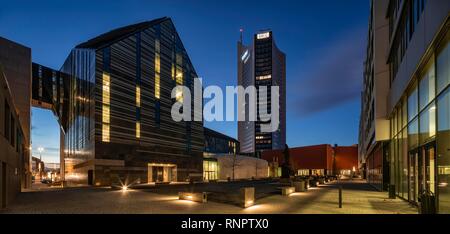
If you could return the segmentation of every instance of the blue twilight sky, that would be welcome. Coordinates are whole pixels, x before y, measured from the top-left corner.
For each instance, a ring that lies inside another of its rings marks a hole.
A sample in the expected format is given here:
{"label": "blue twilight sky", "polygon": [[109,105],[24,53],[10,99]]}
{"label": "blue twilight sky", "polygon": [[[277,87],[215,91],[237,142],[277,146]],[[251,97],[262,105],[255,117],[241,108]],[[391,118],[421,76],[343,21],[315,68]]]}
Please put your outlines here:
{"label": "blue twilight sky", "polygon": [[[284,0],[260,1],[228,0],[224,1],[200,0],[175,0],[147,1],[141,0],[113,1],[88,1],[84,0],[72,1],[31,1],[2,1],[0,12],[0,36],[20,43],[32,48],[33,61],[54,68],[59,69],[71,49],[76,45],[100,34],[115,28],[168,15],[172,18],[199,76],[203,77],[204,85],[216,85],[223,87],[237,84],[236,71],[236,44],[239,37],[239,29],[244,27],[244,42],[250,43],[252,34],[262,29],[272,29],[279,48],[287,54],[287,141],[290,147],[324,143],[346,145],[357,143],[360,96],[369,7],[369,0],[346,0],[298,1]],[[42,156],[47,161],[58,162],[59,130],[55,118],[47,111],[32,108],[32,136],[33,150],[40,146],[46,149]],[[237,122],[212,122],[205,125],[233,137],[237,135]]]}

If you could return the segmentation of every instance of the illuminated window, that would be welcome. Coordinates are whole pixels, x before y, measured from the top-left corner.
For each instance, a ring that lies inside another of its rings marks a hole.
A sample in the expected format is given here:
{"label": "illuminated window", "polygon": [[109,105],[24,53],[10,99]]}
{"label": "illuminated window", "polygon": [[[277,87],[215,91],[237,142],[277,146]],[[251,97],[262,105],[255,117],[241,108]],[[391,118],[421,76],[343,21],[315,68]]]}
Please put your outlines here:
{"label": "illuminated window", "polygon": [[108,123],[109,125],[110,121],[110,106],[106,105],[103,105],[102,116],[102,122],[104,123]]}
{"label": "illuminated window", "polygon": [[182,87],[178,86],[177,85],[176,92],[176,101],[181,102],[183,102],[183,92]]}
{"label": "illuminated window", "polygon": [[110,104],[110,75],[107,73],[103,73],[103,83],[102,98],[103,104]]}
{"label": "illuminated window", "polygon": [[265,32],[267,33],[263,33],[257,34],[257,39],[263,39],[271,37],[270,36],[270,32]]}
{"label": "illuminated window", "polygon": [[160,73],[160,55],[161,54],[157,53],[155,55],[155,71],[156,73]]}
{"label": "illuminated window", "polygon": [[156,73],[155,76],[155,98],[160,99],[160,74]]}
{"label": "illuminated window", "polygon": [[203,175],[204,181],[213,181],[218,179],[218,162],[214,161],[203,161]]}
{"label": "illuminated window", "polygon": [[110,125],[108,124],[103,124],[102,127],[102,141],[105,142],[110,142]]}
{"label": "illuminated window", "polygon": [[267,80],[272,78],[271,75],[266,75],[264,76],[258,76],[257,75],[256,80]]}
{"label": "illuminated window", "polygon": [[181,67],[177,66],[176,71],[176,83],[179,85],[183,85],[183,71]]}
{"label": "illuminated window", "polygon": [[140,133],[141,129],[140,122],[136,122],[136,138],[140,138]]}
{"label": "illuminated window", "polygon": [[160,99],[160,74],[161,70],[160,57],[160,43],[159,39],[156,39],[155,42],[155,98]]}
{"label": "illuminated window", "polygon": [[136,89],[136,105],[137,107],[141,107],[141,100],[140,102],[141,96],[141,91],[139,86],[137,86]]}
{"label": "illuminated window", "polygon": [[102,110],[102,141],[105,142],[109,142],[110,140],[110,105],[110,77],[109,73],[104,72],[102,76],[102,103],[103,101]]}

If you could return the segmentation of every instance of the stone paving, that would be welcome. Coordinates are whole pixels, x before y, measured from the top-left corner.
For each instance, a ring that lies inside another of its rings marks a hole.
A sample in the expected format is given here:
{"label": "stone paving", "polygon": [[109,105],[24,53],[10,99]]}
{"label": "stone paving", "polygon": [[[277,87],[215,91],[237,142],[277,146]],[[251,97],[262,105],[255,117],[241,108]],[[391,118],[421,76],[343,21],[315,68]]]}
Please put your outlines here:
{"label": "stone paving", "polygon": [[[115,191],[108,188],[82,188],[50,189],[29,191],[21,193],[10,207],[0,213],[61,213],[70,214],[74,213],[91,214],[113,213],[124,214],[245,214],[417,214],[417,209],[401,199],[387,200],[387,193],[375,191],[362,180],[336,182],[314,188],[305,193],[296,193],[286,197],[279,195],[264,196],[256,201],[256,205],[245,209],[232,205],[213,202],[199,203],[178,200],[176,195],[170,193],[164,194],[155,192],[150,189],[121,191]],[[343,208],[338,208],[338,185],[343,185]]]}

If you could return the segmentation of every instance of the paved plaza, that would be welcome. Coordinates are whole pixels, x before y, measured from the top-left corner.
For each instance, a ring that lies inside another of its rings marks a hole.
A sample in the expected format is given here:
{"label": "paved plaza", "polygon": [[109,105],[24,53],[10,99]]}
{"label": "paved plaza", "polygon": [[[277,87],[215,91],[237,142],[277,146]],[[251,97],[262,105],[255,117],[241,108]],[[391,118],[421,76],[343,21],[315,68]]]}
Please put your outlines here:
{"label": "paved plaza", "polygon": [[[277,185],[269,182],[251,182],[196,185],[195,190],[208,189],[212,190],[227,189],[234,192],[233,188],[244,187],[254,183],[255,187],[257,200],[255,205],[246,209],[233,205],[215,202],[199,203],[178,200],[177,191],[183,191],[187,188],[180,185],[160,187],[123,191],[106,188],[77,188],[55,189],[37,189],[21,193],[9,208],[0,212],[5,213],[30,213],[101,214],[105,213],[120,214],[245,214],[417,214],[417,208],[400,199],[387,199],[387,193],[374,191],[364,180],[347,180],[331,183],[310,189],[304,193],[296,193],[286,197],[278,194]],[[338,185],[343,186],[343,208],[338,208]]]}

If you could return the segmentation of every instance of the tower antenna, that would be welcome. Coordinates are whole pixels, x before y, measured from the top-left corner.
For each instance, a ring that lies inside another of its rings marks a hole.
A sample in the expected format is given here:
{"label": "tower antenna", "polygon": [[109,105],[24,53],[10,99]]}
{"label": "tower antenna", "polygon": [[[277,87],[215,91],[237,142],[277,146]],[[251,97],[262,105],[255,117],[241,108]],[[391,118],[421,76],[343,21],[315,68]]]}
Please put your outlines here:
{"label": "tower antenna", "polygon": [[242,28],[240,28],[240,39],[241,45],[243,42],[243,33],[244,29]]}

